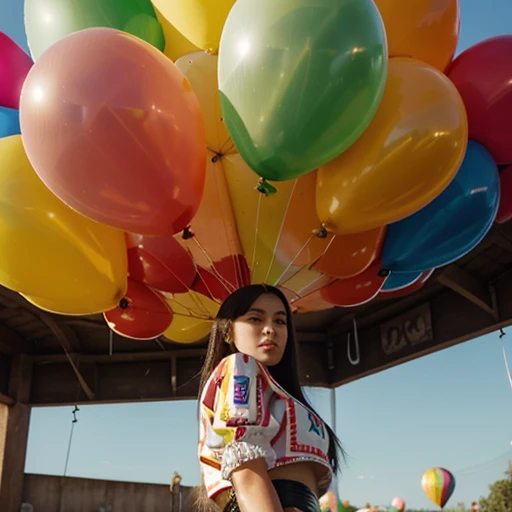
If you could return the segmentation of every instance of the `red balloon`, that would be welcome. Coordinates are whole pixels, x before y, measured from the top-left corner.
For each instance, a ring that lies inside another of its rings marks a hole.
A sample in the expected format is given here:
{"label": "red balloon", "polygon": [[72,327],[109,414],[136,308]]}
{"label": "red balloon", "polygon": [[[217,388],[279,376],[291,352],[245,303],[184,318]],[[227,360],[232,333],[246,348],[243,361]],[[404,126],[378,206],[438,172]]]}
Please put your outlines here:
{"label": "red balloon", "polygon": [[31,69],[25,82],[20,107],[20,119],[23,141],[29,160],[42,180],[55,195],[75,210],[92,219],[125,231],[147,235],[163,235],[177,233],[187,226],[197,211],[204,188],[206,161],[206,143],[204,123],[197,99],[189,83],[172,61],[148,43],[134,36],[110,28],[91,28],[71,34],[57,42],[44,52]]}
{"label": "red balloon", "polygon": [[379,275],[382,268],[382,263],[379,259],[371,265],[368,269],[356,276],[346,279],[339,279],[321,290],[322,297],[328,302],[333,305],[343,307],[357,306],[368,302],[378,295],[388,275]]}
{"label": "red balloon", "polygon": [[207,269],[199,267],[197,272],[197,276],[191,288],[195,291],[215,300],[222,302],[234,291],[246,285],[250,284],[250,271],[244,256],[240,255],[236,255],[231,257],[225,258],[213,264],[211,269]]}
{"label": "red balloon", "polygon": [[173,319],[173,312],[162,296],[145,285],[129,278],[128,281],[128,288],[125,296],[120,302],[119,306],[113,310],[104,313],[104,317],[110,328],[115,332],[125,337],[137,339],[153,339],[163,334],[165,330],[169,327]]}
{"label": "red balloon", "polygon": [[28,73],[33,64],[32,60],[15,42],[2,32],[0,33],[0,106],[6,107],[14,109],[19,109],[20,97],[23,84]]}
{"label": "red balloon", "polygon": [[379,295],[386,299],[398,298],[406,296],[411,294],[417,291],[422,288],[425,283],[430,277],[433,273],[435,269],[431,269],[426,271],[414,282],[408,286],[397,290],[391,291],[385,291],[383,290],[379,292]]}
{"label": "red balloon", "polygon": [[497,164],[512,164],[512,35],[505,35],[489,39],[469,48],[456,58],[447,72],[448,77],[453,81],[462,97],[467,111],[469,128],[469,138],[481,143],[491,153]]}
{"label": "red balloon", "polygon": [[128,271],[131,278],[147,285],[157,290],[173,293],[186,293],[189,289],[197,275],[196,267],[190,255],[172,235],[154,237],[132,234],[126,234],[126,242],[128,250]]}
{"label": "red balloon", "polygon": [[[496,222],[503,223],[512,218],[512,165],[502,170],[500,174],[500,203],[496,219]],[[511,143],[512,145],[512,138]]]}

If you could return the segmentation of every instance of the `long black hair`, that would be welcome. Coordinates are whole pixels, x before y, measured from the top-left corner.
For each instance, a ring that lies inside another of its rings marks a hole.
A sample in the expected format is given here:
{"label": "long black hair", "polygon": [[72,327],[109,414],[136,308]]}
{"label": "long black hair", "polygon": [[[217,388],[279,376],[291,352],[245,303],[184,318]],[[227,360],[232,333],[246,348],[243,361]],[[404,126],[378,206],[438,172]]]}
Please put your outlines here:
{"label": "long black hair", "polygon": [[[235,351],[234,344],[229,344],[225,341],[233,321],[245,314],[259,297],[264,294],[271,294],[277,296],[283,304],[286,312],[288,331],[288,337],[283,357],[277,365],[268,367],[270,374],[281,387],[294,398],[316,413],[304,395],[299,380],[297,358],[297,344],[292,312],[287,299],[279,289],[268,285],[249,285],[235,291],[222,304],[214,321],[210,336],[206,357],[201,373],[200,388],[201,393],[208,379],[222,359]],[[329,440],[328,458],[335,474],[340,466],[340,459],[345,456],[341,443],[330,427],[326,424]]]}

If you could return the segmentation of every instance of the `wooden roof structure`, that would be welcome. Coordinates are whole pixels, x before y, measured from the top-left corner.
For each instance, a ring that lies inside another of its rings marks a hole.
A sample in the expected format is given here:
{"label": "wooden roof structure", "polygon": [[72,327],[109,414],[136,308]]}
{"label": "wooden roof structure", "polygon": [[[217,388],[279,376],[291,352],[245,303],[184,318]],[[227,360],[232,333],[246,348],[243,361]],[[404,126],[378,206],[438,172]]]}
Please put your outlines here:
{"label": "wooden roof structure", "polygon": [[[411,295],[398,299],[376,300],[355,308],[339,308],[313,313],[298,314],[296,318],[300,348],[300,371],[304,385],[334,387],[505,327],[512,324],[512,221],[501,225],[496,224],[479,246],[459,261],[435,272],[422,289]],[[196,398],[199,372],[206,347],[205,341],[190,345],[170,343],[161,339],[150,341],[138,341],[111,334],[101,315],[74,317],[49,314],[27,303],[19,294],[0,287],[0,402],[12,404],[19,398],[15,395],[22,389],[25,403],[36,406],[68,404],[190,399]],[[357,325],[357,338],[353,332],[354,317]]]}

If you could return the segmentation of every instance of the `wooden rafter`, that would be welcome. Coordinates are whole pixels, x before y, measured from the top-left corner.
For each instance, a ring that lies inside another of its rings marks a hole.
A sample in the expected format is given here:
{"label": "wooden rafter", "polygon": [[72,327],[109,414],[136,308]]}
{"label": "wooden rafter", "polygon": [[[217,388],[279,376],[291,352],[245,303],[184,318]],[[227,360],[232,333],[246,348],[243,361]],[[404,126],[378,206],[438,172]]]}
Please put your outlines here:
{"label": "wooden rafter", "polygon": [[12,406],[15,404],[15,400],[9,396],[3,393],[0,393],[0,404],[3,404],[8,406]]}
{"label": "wooden rafter", "polygon": [[32,353],[32,345],[19,335],[15,332],[0,322],[0,352],[9,355],[13,355],[21,353]]}
{"label": "wooden rafter", "polygon": [[485,311],[497,321],[498,319],[498,312],[493,306],[492,297],[488,286],[464,270],[454,265],[452,265],[437,275],[437,281],[470,301]]}

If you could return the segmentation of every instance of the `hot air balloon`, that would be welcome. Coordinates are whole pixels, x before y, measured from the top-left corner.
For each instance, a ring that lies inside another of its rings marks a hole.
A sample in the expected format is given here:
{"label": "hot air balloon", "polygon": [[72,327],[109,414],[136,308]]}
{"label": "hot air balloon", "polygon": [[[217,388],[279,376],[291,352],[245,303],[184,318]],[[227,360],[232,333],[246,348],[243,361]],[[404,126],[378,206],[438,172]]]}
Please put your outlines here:
{"label": "hot air balloon", "polygon": [[406,505],[403,499],[397,496],[397,497],[394,498],[391,504],[392,507],[396,508],[399,512],[403,512],[405,508],[405,504]]}
{"label": "hot air balloon", "polygon": [[422,487],[425,493],[430,500],[442,509],[446,504],[454,491],[455,485],[455,477],[451,472],[443,468],[435,467],[427,470],[422,477]]}

